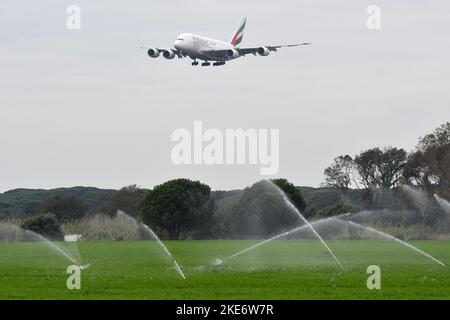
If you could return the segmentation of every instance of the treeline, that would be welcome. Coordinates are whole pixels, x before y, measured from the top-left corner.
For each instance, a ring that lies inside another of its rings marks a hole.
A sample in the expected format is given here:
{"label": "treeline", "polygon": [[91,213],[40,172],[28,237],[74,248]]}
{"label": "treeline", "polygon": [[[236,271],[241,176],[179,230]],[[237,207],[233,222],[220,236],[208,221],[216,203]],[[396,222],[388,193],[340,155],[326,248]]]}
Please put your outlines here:
{"label": "treeline", "polygon": [[325,186],[338,189],[344,193],[352,188],[368,190],[368,197],[373,196],[373,191],[379,188],[392,189],[404,184],[416,185],[425,190],[450,197],[450,123],[447,122],[420,139],[414,151],[408,152],[403,149],[394,147],[386,147],[381,149],[377,147],[366,150],[353,157],[349,155],[342,155],[335,158],[333,164],[325,169]]}
{"label": "treeline", "polygon": [[70,196],[82,201],[88,214],[94,213],[101,202],[115,190],[111,189],[102,189],[91,187],[72,187],[68,188],[58,188],[49,190],[39,189],[16,189],[0,193],[0,220],[11,217],[23,217],[34,213],[39,206],[41,206],[44,201],[52,197],[60,195]]}
{"label": "treeline", "polygon": [[[408,152],[404,149],[390,146],[382,148],[376,147],[363,151],[355,156],[343,155],[336,157],[331,165],[324,170],[325,181],[322,186],[336,190],[340,199],[320,211],[318,215],[328,215],[365,210],[376,210],[387,209],[398,212],[402,210],[416,211],[416,215],[409,215],[409,223],[417,223],[431,225],[437,223],[445,217],[445,213],[438,207],[433,199],[433,194],[437,194],[445,198],[450,199],[450,123],[447,122],[419,139],[416,149]],[[405,194],[405,189],[400,186],[412,186],[421,192],[417,196],[425,199],[412,199]],[[424,203],[418,204],[417,200]]]}
{"label": "treeline", "polygon": [[[92,188],[76,188],[52,190],[46,194],[44,190],[14,190],[0,195],[0,213],[5,212],[2,207],[17,213],[7,215],[18,217],[16,223],[27,229],[55,238],[62,237],[61,226],[88,220],[97,213],[113,217],[119,209],[150,226],[164,239],[215,239],[238,238],[264,238],[297,225],[300,219],[284,202],[279,190],[283,191],[298,210],[310,219],[366,210],[388,210],[392,216],[389,222],[396,225],[417,224],[432,226],[440,223],[445,216],[439,206],[428,204],[422,209],[399,187],[403,185],[415,186],[431,197],[433,192],[450,199],[450,124],[446,123],[420,139],[416,149],[410,152],[395,147],[371,148],[354,156],[346,155],[338,156],[330,166],[324,170],[325,180],[323,188],[296,187],[285,178],[258,182],[242,190],[228,191],[211,191],[210,187],[202,182],[185,179],[170,180],[149,190],[133,185],[117,190],[104,190]],[[405,216],[401,213],[406,210],[417,213]],[[22,205],[22,211],[14,204]]]}
{"label": "treeline", "polygon": [[[134,185],[125,187],[119,190],[111,192],[98,203],[95,213],[114,217],[119,209],[120,210],[150,226],[164,239],[204,239],[227,238],[258,238],[268,236],[275,230],[281,230],[289,227],[298,222],[298,216],[287,207],[280,195],[279,190],[285,192],[295,206],[301,210],[305,208],[306,204],[299,189],[285,179],[277,179],[270,181],[260,181],[242,191],[220,191],[212,192],[209,186],[200,182],[187,179],[177,179],[168,181],[149,190],[141,189]],[[57,239],[62,236],[61,225],[74,224],[81,220],[85,220],[94,215],[82,201],[72,196],[61,194],[47,199],[29,215],[19,221],[23,228]]]}

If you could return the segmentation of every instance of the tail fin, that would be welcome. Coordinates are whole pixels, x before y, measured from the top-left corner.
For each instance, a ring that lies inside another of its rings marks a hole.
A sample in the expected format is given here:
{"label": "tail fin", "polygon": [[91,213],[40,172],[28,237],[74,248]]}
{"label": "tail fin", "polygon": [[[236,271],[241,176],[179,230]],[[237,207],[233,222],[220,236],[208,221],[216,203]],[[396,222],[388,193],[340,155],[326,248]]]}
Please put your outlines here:
{"label": "tail fin", "polygon": [[245,17],[244,17],[239,25],[238,29],[235,32],[231,41],[231,45],[235,46],[235,47],[239,45],[242,41],[245,27],[247,18]]}

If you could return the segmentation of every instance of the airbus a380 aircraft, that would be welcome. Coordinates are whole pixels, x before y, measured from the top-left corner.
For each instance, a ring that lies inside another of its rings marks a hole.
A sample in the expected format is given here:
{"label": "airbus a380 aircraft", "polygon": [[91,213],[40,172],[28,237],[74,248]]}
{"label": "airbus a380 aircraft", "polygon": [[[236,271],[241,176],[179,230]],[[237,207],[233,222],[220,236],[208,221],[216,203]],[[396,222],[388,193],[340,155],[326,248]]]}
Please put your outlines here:
{"label": "airbus a380 aircraft", "polygon": [[272,51],[275,52],[280,48],[287,47],[295,47],[311,44],[306,42],[304,43],[284,45],[271,45],[249,48],[243,48],[239,47],[242,41],[244,30],[246,23],[246,18],[243,18],[238,28],[229,43],[189,33],[184,33],[178,36],[174,44],[174,48],[170,49],[161,48],[141,47],[142,48],[148,49],[148,55],[153,58],[157,58],[161,55],[167,59],[189,57],[195,61],[191,62],[193,66],[199,65],[198,59],[204,61],[201,66],[211,66],[210,61],[214,61],[213,66],[217,66],[224,65],[226,61],[233,60],[250,54],[264,56],[268,56]]}

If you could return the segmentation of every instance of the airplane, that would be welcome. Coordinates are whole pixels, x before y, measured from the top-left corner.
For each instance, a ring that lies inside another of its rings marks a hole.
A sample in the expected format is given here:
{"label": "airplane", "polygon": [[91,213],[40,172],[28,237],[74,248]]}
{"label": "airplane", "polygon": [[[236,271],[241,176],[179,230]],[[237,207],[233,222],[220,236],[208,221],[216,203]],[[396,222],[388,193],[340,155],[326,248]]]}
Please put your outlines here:
{"label": "airplane", "polygon": [[219,66],[223,65],[227,62],[250,54],[263,56],[267,56],[272,52],[277,52],[279,48],[294,47],[310,45],[310,42],[282,45],[269,45],[258,47],[241,48],[240,45],[242,41],[247,18],[244,17],[235,32],[230,42],[226,42],[194,34],[190,33],[184,33],[179,35],[176,39],[174,44],[174,48],[169,49],[163,48],[155,48],[144,46],[140,49],[147,49],[148,55],[152,58],[158,58],[161,54],[166,59],[183,58],[190,57],[193,61],[192,66],[200,65],[198,60],[204,61],[200,66],[210,66],[213,60],[213,66]]}

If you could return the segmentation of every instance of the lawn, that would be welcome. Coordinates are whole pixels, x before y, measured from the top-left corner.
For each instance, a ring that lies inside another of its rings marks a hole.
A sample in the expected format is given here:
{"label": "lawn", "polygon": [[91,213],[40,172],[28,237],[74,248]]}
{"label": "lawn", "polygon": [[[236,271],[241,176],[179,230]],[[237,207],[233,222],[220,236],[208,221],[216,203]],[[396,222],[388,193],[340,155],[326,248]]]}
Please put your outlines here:
{"label": "lawn", "polygon": [[[441,266],[411,250],[397,243],[385,241],[326,241],[345,267],[344,271],[340,270],[332,258],[317,240],[280,240],[267,244],[229,261],[224,259],[256,242],[253,241],[165,241],[167,246],[182,267],[187,279],[182,279],[154,241],[124,242],[82,242],[75,244],[58,243],[72,252],[78,250],[83,264],[90,264],[89,268],[82,271],[81,290],[67,290],[66,285],[66,269],[71,263],[62,256],[42,243],[0,243],[0,299],[450,299],[450,269]],[[415,241],[411,243],[434,256],[445,263],[450,265],[450,242]],[[366,285],[367,275],[366,270],[369,265],[378,265],[381,269],[381,290],[369,290]],[[226,261],[222,265],[214,266],[213,262],[218,258]]]}

